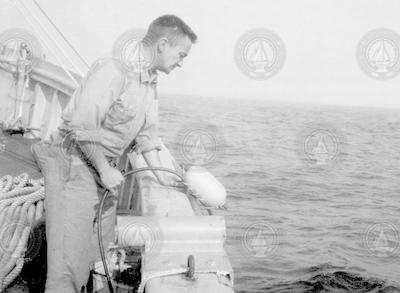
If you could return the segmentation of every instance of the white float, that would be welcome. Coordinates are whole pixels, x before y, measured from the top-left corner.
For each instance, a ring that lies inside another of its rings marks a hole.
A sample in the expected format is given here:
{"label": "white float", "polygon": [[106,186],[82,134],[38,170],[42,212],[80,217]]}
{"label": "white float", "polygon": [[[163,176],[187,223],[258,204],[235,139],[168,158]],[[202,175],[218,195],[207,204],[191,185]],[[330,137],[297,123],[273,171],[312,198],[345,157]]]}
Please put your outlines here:
{"label": "white float", "polygon": [[221,207],[225,204],[226,200],[226,190],[224,186],[209,172],[205,168],[198,166],[192,166],[186,171],[185,176],[185,182],[188,187],[192,192],[194,196],[198,198],[200,202],[209,207]]}

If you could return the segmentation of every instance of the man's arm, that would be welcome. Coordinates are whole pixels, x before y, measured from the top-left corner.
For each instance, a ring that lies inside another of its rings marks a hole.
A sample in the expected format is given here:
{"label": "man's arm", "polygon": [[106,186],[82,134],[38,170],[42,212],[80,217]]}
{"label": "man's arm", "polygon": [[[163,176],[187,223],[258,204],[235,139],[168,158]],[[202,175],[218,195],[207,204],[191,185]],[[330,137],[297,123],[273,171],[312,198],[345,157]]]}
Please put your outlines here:
{"label": "man's arm", "polygon": [[102,135],[99,131],[103,119],[107,110],[122,86],[123,80],[118,71],[114,69],[112,61],[109,62],[99,63],[94,66],[90,74],[86,77],[76,93],[78,99],[70,115],[64,119],[64,125],[59,129],[70,133],[77,142],[85,156],[98,171],[105,186],[110,189],[115,187],[121,183],[123,178],[119,171],[109,166],[101,145]]}
{"label": "man's arm", "polygon": [[[136,152],[142,154],[146,162],[149,167],[163,167],[160,159],[159,152],[161,149],[161,143],[158,136],[158,107],[157,100],[153,100],[148,110],[145,114],[145,122],[142,128],[139,132],[136,138]],[[176,186],[176,178],[171,176],[172,175],[163,171],[152,171],[160,184],[170,186]]]}
{"label": "man's arm", "polygon": [[[159,152],[156,148],[152,150],[147,152],[143,152],[142,154],[146,162],[149,167],[162,167],[162,164],[159,156]],[[156,177],[160,184],[170,186],[176,186],[176,181],[163,171],[153,171],[153,173]]]}
{"label": "man's arm", "polygon": [[80,142],[79,144],[80,148],[86,157],[94,166],[98,172],[101,180],[105,187],[111,190],[119,185],[123,182],[123,177],[120,171],[110,166],[103,152],[102,146],[96,143],[90,142]]}

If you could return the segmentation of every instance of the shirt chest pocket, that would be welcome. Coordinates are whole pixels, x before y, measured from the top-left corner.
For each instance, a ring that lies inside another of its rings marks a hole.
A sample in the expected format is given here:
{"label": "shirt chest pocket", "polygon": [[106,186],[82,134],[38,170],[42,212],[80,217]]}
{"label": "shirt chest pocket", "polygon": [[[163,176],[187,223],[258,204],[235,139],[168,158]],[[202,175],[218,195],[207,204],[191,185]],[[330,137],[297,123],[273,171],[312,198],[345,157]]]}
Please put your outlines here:
{"label": "shirt chest pocket", "polygon": [[135,109],[132,108],[124,104],[122,100],[121,99],[117,99],[117,100],[113,102],[106,114],[103,122],[104,126],[108,128],[113,129],[118,126],[128,124],[128,123],[133,121],[136,115]]}

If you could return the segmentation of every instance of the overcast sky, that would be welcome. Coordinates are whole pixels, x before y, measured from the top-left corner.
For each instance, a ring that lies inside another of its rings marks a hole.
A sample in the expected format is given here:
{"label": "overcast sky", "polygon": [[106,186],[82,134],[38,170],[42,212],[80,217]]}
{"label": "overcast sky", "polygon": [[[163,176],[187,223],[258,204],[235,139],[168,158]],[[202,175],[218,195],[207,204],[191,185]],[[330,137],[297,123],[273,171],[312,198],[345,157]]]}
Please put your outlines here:
{"label": "overcast sky", "polygon": [[[376,28],[388,28],[400,33],[400,0],[290,0],[278,1],[256,0],[204,0],[200,1],[176,0],[83,0],[36,0],[85,59],[91,62],[110,51],[116,38],[126,30],[136,27],[146,28],[153,19],[163,14],[175,14],[180,17],[192,27],[199,37],[199,43],[194,45],[182,68],[178,68],[168,76],[160,75],[159,92],[173,94],[211,96],[215,97],[256,98],[275,101],[368,106],[400,107],[400,75],[389,80],[376,80],[366,75],[359,67],[356,57],[356,48],[361,38],[369,31]],[[237,41],[242,34],[249,30],[260,27],[268,29],[276,33],[282,40],[286,49],[286,59],[282,68],[277,74],[266,80],[254,80],[249,78],[239,70],[234,60],[234,50]],[[13,7],[10,0],[0,0],[2,4],[0,24],[3,29],[15,26],[29,27],[28,21]]]}

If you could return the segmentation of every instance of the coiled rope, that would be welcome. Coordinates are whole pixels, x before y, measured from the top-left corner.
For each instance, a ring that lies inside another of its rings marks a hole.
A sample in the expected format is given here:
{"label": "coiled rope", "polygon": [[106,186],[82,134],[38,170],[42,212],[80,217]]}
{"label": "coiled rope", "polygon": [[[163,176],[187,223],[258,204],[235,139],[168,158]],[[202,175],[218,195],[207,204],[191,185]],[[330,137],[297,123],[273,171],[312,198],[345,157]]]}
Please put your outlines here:
{"label": "coiled rope", "polygon": [[[35,224],[43,217],[44,203],[44,182],[43,178],[38,180],[29,179],[28,175],[24,173],[16,177],[8,175],[0,178],[0,292],[3,292],[20,273],[26,259],[33,256],[34,251],[27,251],[28,242],[31,231]],[[41,241],[41,239],[32,239],[33,242]]]}

